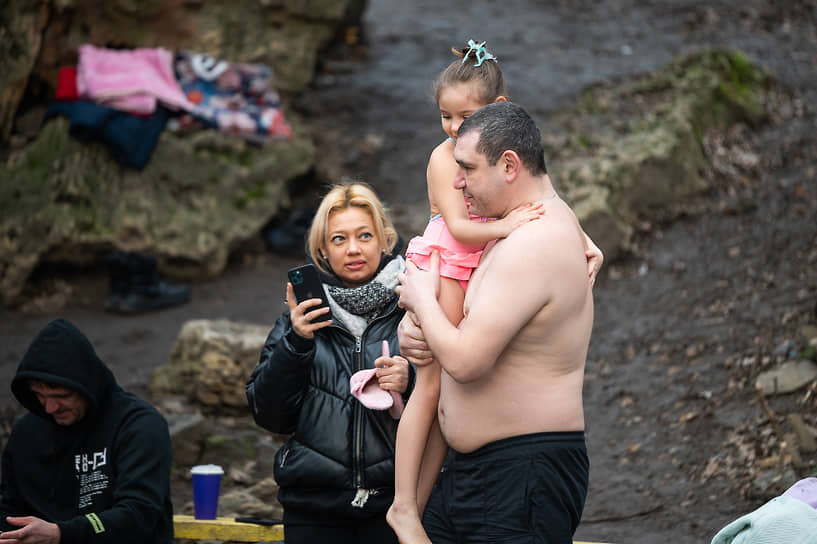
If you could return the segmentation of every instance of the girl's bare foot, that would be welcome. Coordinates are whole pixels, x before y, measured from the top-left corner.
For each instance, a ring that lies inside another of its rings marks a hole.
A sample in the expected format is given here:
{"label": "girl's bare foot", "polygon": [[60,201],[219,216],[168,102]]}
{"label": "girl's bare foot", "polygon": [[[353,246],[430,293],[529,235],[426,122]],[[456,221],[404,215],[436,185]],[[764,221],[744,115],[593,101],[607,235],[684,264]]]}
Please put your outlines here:
{"label": "girl's bare foot", "polygon": [[395,500],[389,509],[386,516],[387,521],[394,531],[400,544],[432,544],[424,530],[414,502],[410,507],[400,504]]}

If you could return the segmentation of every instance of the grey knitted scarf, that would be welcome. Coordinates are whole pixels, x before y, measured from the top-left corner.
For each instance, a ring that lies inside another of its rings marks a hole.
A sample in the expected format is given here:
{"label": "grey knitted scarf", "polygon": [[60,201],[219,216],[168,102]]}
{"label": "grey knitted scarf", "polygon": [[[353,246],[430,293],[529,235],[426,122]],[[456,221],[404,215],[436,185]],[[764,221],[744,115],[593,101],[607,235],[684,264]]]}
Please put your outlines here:
{"label": "grey knitted scarf", "polygon": [[358,287],[349,288],[323,284],[328,296],[328,301],[334,318],[338,320],[344,325],[356,336],[361,336],[369,322],[379,315],[397,296],[394,290],[398,284],[397,275],[405,270],[405,262],[402,256],[398,256],[390,262],[368,283]]}

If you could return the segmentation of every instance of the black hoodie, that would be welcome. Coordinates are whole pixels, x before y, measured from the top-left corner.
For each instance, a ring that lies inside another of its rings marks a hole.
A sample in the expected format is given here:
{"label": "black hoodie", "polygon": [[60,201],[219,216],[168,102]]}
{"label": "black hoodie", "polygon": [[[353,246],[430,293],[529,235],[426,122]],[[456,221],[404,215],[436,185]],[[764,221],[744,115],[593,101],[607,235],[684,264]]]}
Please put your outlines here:
{"label": "black hoodie", "polygon": [[[0,498],[3,521],[6,515],[35,516],[59,525],[62,544],[85,543],[172,543],[173,533],[169,478],[172,454],[166,420],[150,404],[121,389],[110,370],[99,358],[87,338],[70,322],[60,319],[51,322],[35,337],[24,356],[11,383],[12,392],[29,413],[15,423],[2,457],[2,474],[0,478]],[[76,390],[88,399],[88,407],[83,419],[69,426],[57,425],[28,386],[31,379]]]}

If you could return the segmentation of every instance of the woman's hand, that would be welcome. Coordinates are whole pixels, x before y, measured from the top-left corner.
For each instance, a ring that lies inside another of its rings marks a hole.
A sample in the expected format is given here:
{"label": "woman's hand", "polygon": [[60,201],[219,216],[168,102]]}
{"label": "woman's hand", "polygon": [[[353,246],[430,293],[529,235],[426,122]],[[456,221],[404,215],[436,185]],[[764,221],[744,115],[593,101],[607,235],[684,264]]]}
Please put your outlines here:
{"label": "woman's hand", "polygon": [[400,394],[404,393],[408,387],[409,379],[409,364],[407,360],[400,356],[397,355],[393,356],[382,356],[376,359],[374,363],[377,369],[376,374],[381,389],[389,391],[394,391]]}
{"label": "woman's hand", "polygon": [[314,332],[331,324],[331,320],[323,321],[314,321],[316,318],[329,312],[329,308],[325,307],[310,311],[310,308],[317,306],[321,303],[321,299],[316,298],[297,303],[294,294],[293,288],[291,283],[287,281],[287,290],[286,292],[287,304],[290,310],[290,319],[293,329],[298,336],[308,339],[314,339]]}

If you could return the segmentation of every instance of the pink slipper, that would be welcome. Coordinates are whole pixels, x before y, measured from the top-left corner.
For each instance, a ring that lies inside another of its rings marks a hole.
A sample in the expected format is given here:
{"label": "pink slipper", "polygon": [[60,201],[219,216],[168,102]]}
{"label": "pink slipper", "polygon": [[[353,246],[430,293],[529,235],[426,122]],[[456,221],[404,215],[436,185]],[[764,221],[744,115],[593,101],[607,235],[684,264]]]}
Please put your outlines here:
{"label": "pink slipper", "polygon": [[366,407],[374,410],[385,410],[389,409],[393,418],[398,419],[402,413],[404,406],[402,398],[398,393],[384,390],[380,387],[376,377],[376,373],[377,369],[365,369],[354,373],[350,379],[350,389],[352,394]]}
{"label": "pink slipper", "polygon": [[351,376],[350,381],[350,388],[352,395],[356,397],[362,404],[368,408],[376,410],[385,410],[389,408],[393,405],[393,400],[387,391],[381,389],[376,377],[377,368],[360,370]]}
{"label": "pink slipper", "polygon": [[395,419],[399,419],[403,413],[404,407],[404,403],[402,397],[399,393],[393,391],[389,391],[392,397],[394,402],[392,406],[389,411],[390,415]]}

